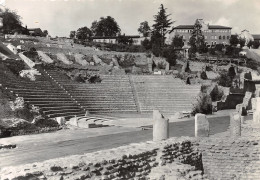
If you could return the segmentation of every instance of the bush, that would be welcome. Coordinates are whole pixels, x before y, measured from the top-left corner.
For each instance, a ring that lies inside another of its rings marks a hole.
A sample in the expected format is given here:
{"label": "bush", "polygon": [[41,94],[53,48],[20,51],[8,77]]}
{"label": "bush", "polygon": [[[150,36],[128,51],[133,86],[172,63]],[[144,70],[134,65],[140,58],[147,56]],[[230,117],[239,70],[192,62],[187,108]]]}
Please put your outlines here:
{"label": "bush", "polygon": [[207,114],[212,114],[212,102],[211,98],[208,94],[204,93],[200,93],[199,97],[198,98],[196,103],[194,104],[192,112],[192,115],[194,115],[198,113]]}
{"label": "bush", "polygon": [[35,119],[35,124],[36,126],[41,128],[50,127],[59,127],[59,125],[57,121],[50,119],[46,119],[42,117],[39,117],[39,119],[38,117],[36,121]]}
{"label": "bush", "polygon": [[217,101],[221,100],[222,96],[223,98],[224,93],[221,89],[220,91],[217,85],[212,89],[212,90],[210,94],[212,101]]}
{"label": "bush", "polygon": [[161,62],[158,62],[157,67],[159,69],[165,69],[165,63]]}
{"label": "bush", "polygon": [[93,76],[92,76],[88,79],[89,83],[99,83],[103,80],[99,77],[101,76],[95,75]]}
{"label": "bush", "polygon": [[218,82],[218,85],[226,87],[231,87],[232,86],[232,82],[233,80],[230,76],[229,77],[227,72],[226,72],[221,72],[217,82]]}
{"label": "bush", "polygon": [[208,79],[207,75],[205,71],[202,71],[200,77],[201,75],[201,79],[205,80]]}
{"label": "bush", "polygon": [[18,76],[19,76],[20,71],[22,71],[25,67],[25,65],[23,61],[21,60],[15,61],[17,60],[8,60],[7,62],[6,60],[6,65],[10,70],[11,72]]}

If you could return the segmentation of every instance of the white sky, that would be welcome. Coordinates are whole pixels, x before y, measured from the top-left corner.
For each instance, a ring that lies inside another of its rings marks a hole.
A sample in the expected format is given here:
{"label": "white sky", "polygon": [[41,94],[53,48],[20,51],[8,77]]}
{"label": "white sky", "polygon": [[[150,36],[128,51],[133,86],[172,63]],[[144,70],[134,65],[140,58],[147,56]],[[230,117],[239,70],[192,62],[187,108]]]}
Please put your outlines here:
{"label": "white sky", "polygon": [[136,35],[138,34],[137,30],[141,22],[148,21],[150,26],[152,26],[155,14],[157,14],[159,6],[163,3],[167,13],[172,15],[169,17],[174,21],[176,21],[173,26],[184,24],[194,24],[196,18],[201,18],[211,24],[229,26],[233,28],[231,33],[239,33],[246,28],[251,34],[260,34],[260,26],[259,22],[260,16],[260,0],[0,0],[0,4],[3,4],[12,10],[15,10],[22,18],[22,23],[30,28],[39,27],[43,30],[48,29],[50,36],[69,36],[70,30],[76,30],[81,27],[86,26],[90,28],[91,24],[94,20],[98,20],[102,17],[111,16],[115,19],[121,28],[121,32],[130,35]]}

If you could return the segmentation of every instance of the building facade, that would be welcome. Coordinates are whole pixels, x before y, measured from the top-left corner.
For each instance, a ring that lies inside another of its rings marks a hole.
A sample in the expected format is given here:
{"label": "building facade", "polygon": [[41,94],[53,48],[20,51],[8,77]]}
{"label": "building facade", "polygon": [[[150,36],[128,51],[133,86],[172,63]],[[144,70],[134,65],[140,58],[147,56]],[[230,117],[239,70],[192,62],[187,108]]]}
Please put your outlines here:
{"label": "building facade", "polygon": [[[229,44],[229,40],[231,36],[231,27],[216,25],[212,25],[206,24],[202,21],[200,20],[202,27],[202,31],[205,39],[205,43],[209,46],[213,46],[217,44]],[[191,33],[194,27],[194,25],[181,25],[174,27],[170,32],[168,42],[169,44],[175,36],[178,35],[183,37],[184,43],[184,45],[188,45],[189,39],[190,39],[192,35]]]}

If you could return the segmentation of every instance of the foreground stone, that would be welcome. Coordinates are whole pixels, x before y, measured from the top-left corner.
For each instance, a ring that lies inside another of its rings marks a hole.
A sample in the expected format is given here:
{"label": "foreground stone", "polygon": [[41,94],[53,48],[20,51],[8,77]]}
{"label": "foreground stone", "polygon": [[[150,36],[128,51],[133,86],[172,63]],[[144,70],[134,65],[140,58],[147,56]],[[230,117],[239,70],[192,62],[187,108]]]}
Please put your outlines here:
{"label": "foreground stone", "polygon": [[159,141],[164,140],[169,138],[169,119],[165,119],[163,115],[157,110],[154,110],[153,113],[153,141]]}
{"label": "foreground stone", "polygon": [[231,113],[230,116],[230,135],[233,139],[234,138],[241,136],[241,115],[240,117],[239,113]]}
{"label": "foreground stone", "polygon": [[205,114],[203,114],[199,113],[195,115],[195,137],[208,137],[209,135],[210,128],[209,127],[209,123],[207,119]]}
{"label": "foreground stone", "polygon": [[[137,143],[112,149],[94,152],[83,155],[77,155],[45,161],[40,163],[27,164],[14,167],[5,167],[0,170],[0,179],[28,179],[32,178],[39,179],[116,179],[147,179],[153,168],[171,165],[173,162],[178,164],[178,166],[170,166],[176,172],[181,171],[191,172],[199,171],[199,174],[202,174],[202,165],[201,156],[198,150],[194,149],[192,141],[194,140],[186,137],[181,138],[172,138],[165,141],[157,142],[158,143],[153,142]],[[184,178],[187,174],[178,173],[179,176]],[[158,169],[157,168],[152,175],[153,177]]]}

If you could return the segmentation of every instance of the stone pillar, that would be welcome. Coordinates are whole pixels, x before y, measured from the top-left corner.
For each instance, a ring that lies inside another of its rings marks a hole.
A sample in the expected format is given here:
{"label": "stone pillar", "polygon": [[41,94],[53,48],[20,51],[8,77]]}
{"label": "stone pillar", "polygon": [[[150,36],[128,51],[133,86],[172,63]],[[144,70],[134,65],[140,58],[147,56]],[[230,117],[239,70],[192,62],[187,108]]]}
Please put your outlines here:
{"label": "stone pillar", "polygon": [[163,115],[157,110],[154,110],[153,113],[153,141],[159,141],[164,140],[169,138],[169,119],[165,119]]}
{"label": "stone pillar", "polygon": [[209,123],[207,119],[205,114],[204,114],[199,113],[195,115],[195,137],[208,137],[209,135],[209,131],[210,131],[209,127]]}
{"label": "stone pillar", "polygon": [[56,117],[56,121],[57,121],[59,125],[63,125],[67,122],[66,121],[64,117]]}
{"label": "stone pillar", "polygon": [[78,126],[78,122],[77,117],[73,117],[75,118],[71,118],[70,121],[70,125],[74,126]]}
{"label": "stone pillar", "polygon": [[230,136],[234,138],[234,137],[238,137],[241,136],[241,118],[239,114],[240,113],[230,113]]}
{"label": "stone pillar", "polygon": [[166,62],[166,64],[165,71],[169,71],[170,70],[170,66],[168,62]]}
{"label": "stone pillar", "polygon": [[254,102],[254,106],[252,102],[252,110],[253,108],[256,110],[253,110],[253,122],[258,123],[260,122],[260,97],[254,98],[255,99]]}

